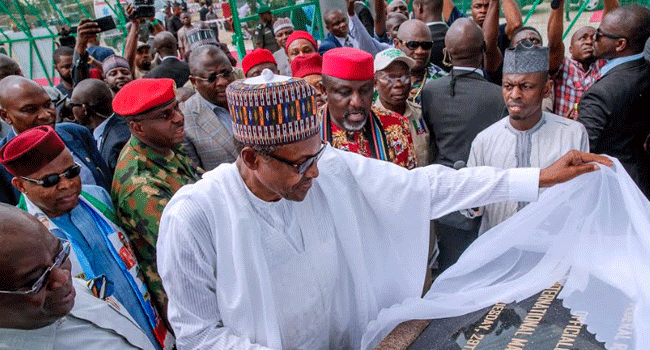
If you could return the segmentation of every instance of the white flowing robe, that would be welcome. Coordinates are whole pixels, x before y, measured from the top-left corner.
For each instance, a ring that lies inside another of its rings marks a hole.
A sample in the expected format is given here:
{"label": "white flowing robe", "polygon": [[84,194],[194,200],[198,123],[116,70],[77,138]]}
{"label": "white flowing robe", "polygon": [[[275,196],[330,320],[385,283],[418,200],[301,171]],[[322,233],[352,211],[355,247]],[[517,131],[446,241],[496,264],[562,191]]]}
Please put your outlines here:
{"label": "white flowing robe", "polygon": [[539,169],[518,169],[502,170],[480,167],[457,170],[438,165],[434,165],[409,171],[393,164],[334,149],[328,146],[318,164],[320,175],[302,202],[287,201],[263,202],[249,191],[234,164],[223,164],[204,175],[202,180],[179,190],[166,207],[161,222],[157,246],[159,271],[169,298],[168,317],[174,329],[179,349],[334,349],[359,348],[366,325],[377,316],[379,310],[421,293],[426,270],[430,220],[460,209],[505,200],[535,201],[538,195]]}
{"label": "white flowing robe", "polygon": [[[547,167],[571,150],[589,152],[589,139],[584,125],[578,122],[543,111],[541,120],[532,128],[525,131],[520,131],[513,128],[508,117],[503,118],[478,134],[472,143],[467,167],[482,166],[491,166],[505,169],[520,167],[536,167],[543,168]],[[482,218],[479,234],[483,233],[507,219],[524,207],[525,203],[513,201],[506,201],[488,205],[481,209]]]}

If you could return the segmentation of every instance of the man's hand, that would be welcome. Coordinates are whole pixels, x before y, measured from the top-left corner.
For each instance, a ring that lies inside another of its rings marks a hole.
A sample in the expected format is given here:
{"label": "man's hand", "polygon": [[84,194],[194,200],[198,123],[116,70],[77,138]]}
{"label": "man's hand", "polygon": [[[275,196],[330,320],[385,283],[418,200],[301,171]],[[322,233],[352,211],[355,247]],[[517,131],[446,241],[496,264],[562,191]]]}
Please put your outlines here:
{"label": "man's hand", "polygon": [[77,36],[76,40],[75,49],[81,56],[86,50],[87,44],[90,39],[96,37],[100,30],[100,29],[97,23],[89,19],[82,19],[79,23],[77,29]]}
{"label": "man's hand", "polygon": [[596,162],[608,166],[614,165],[611,160],[604,156],[572,150],[546,168],[540,170],[539,187],[549,187],[559,183],[568,181],[582,174],[594,171],[599,169],[598,164],[590,164],[590,162]]}

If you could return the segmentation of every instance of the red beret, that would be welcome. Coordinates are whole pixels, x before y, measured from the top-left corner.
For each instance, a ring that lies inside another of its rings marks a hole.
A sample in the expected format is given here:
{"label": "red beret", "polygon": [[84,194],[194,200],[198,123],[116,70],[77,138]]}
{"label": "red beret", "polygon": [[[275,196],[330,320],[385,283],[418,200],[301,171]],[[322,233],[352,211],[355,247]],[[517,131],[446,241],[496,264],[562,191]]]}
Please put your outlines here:
{"label": "red beret", "polygon": [[259,48],[252,51],[245,56],[242,61],[242,68],[245,76],[251,68],[257,65],[264,63],[272,63],[278,65],[273,55],[269,50]]}
{"label": "red beret", "polygon": [[292,42],[298,39],[304,39],[308,41],[313,44],[314,47],[317,51],[318,47],[318,46],[313,36],[307,32],[298,30],[299,31],[295,31],[287,38],[286,45],[287,50],[288,48]]}
{"label": "red beret", "polygon": [[301,55],[294,58],[291,63],[291,67],[292,73],[294,77],[304,78],[306,76],[314,74],[321,74],[322,70],[322,65],[323,61],[321,56],[317,53],[313,53],[308,55]]}
{"label": "red beret", "polygon": [[118,91],[113,100],[112,105],[115,113],[124,116],[136,116],[164,106],[175,100],[175,84],[174,80],[165,78],[161,79],[151,79],[143,78],[134,80],[126,84]]}
{"label": "red beret", "polygon": [[346,47],[342,47],[329,50],[323,55],[323,59],[322,74],[348,80],[366,80],[373,79],[374,75],[374,60],[371,54],[356,48]]}
{"label": "red beret", "polygon": [[51,126],[38,126],[23,132],[12,139],[0,149],[0,163],[13,175],[18,177],[23,176],[27,176],[36,172],[48,164],[60,154],[64,151],[65,147],[63,142],[55,131]]}

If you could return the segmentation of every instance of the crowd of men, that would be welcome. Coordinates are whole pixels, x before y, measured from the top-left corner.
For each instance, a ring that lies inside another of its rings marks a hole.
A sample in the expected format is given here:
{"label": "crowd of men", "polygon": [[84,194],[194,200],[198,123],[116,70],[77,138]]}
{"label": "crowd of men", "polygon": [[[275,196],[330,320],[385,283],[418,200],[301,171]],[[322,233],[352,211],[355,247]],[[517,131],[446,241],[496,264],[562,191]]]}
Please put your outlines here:
{"label": "crowd of men", "polygon": [[[21,350],[52,343],[54,348],[173,349],[359,348],[364,328],[382,309],[427,291],[434,278],[451,265],[478,236],[504,221],[538,197],[540,189],[568,180],[612,163],[600,153],[617,158],[646,196],[650,196],[650,124],[643,111],[650,93],[650,9],[639,5],[619,6],[617,0],[607,0],[599,28],[585,26],[572,32],[567,56],[563,42],[563,0],[549,13],[547,46],[537,28],[524,26],[515,0],[474,0],[468,17],[449,0],[414,0],[411,13],[403,0],[374,0],[374,12],[352,0],[323,13],[328,34],[320,42],[286,18],[276,18],[270,7],[259,6],[253,46],[239,64],[220,39],[213,4],[208,0],[200,9],[198,26],[180,3],[168,7],[166,21],[138,17],[132,4],[125,7],[130,20],[123,55],[100,45],[98,23],[86,18],[78,24],[75,45],[57,47],[52,58],[61,83],[45,88],[24,77],[18,62],[0,54],[0,187],[0,262],[0,337]],[[501,10],[506,23],[498,23]]]}

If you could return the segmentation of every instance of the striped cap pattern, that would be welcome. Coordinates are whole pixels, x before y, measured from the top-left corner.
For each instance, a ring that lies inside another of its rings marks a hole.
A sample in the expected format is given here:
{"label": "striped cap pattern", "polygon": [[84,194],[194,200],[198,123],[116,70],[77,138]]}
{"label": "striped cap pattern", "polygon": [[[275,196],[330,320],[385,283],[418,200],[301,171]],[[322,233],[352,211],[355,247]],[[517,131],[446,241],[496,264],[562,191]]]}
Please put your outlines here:
{"label": "striped cap pattern", "polygon": [[320,132],[320,123],[317,115],[316,90],[303,79],[292,78],[284,81],[277,81],[258,84],[251,84],[244,80],[235,81],[228,86],[226,91],[230,111],[233,118],[233,133],[235,138],[244,144],[261,145],[280,145],[304,140]]}

